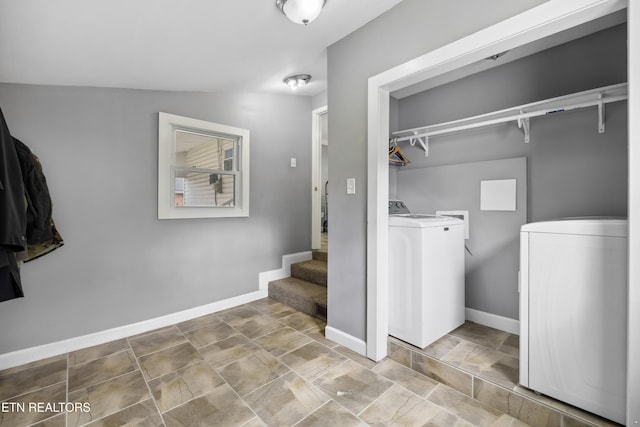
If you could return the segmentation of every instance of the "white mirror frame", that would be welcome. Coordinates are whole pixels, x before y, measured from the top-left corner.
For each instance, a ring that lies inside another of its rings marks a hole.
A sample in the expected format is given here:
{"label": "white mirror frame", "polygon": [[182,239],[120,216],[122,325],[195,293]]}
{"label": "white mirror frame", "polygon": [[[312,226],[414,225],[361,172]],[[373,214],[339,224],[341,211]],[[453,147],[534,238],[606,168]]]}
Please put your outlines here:
{"label": "white mirror frame", "polygon": [[[225,217],[249,217],[249,182],[250,134],[249,130],[171,114],[159,112],[158,119],[158,219],[220,218]],[[175,206],[175,180],[173,164],[173,159],[175,155],[175,129],[189,130],[209,134],[220,134],[239,139],[239,172],[238,180],[239,196],[234,207],[203,207]]]}

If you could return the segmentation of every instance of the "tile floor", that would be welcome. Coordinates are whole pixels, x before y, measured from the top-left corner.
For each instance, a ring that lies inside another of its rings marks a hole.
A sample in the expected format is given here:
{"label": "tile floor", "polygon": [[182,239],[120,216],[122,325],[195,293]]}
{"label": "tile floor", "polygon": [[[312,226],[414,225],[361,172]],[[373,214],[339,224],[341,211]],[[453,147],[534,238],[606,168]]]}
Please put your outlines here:
{"label": "tile floor", "polygon": [[[512,417],[472,399],[456,390],[390,359],[377,364],[323,338],[324,323],[267,298],[238,307],[140,335],[21,366],[0,372],[0,426],[162,426],[349,426],[353,425],[516,426],[524,424]],[[43,403],[71,402],[80,406],[63,409]]]}
{"label": "tile floor", "polygon": [[[529,425],[536,426],[589,426],[609,427],[617,424],[558,401],[535,393],[518,385],[519,375],[519,336],[474,323],[469,322],[443,337],[423,350],[391,337],[389,339],[389,358],[424,375],[437,380],[464,394],[491,407],[502,411]],[[446,406],[446,402],[438,402],[442,406]]]}
{"label": "tile floor", "polygon": [[[540,409],[530,405],[533,400],[515,394],[517,375],[517,337],[469,323],[425,349],[417,349],[394,339],[389,341],[390,357],[377,364],[324,338],[324,323],[267,298],[252,303],[143,334],[6,370],[0,372],[0,426],[62,427],[67,426],[332,426],[492,426],[555,425],[560,426],[599,425],[555,411],[539,415]],[[490,381],[480,380],[479,373],[488,376]],[[68,401],[72,407],[59,408]]]}

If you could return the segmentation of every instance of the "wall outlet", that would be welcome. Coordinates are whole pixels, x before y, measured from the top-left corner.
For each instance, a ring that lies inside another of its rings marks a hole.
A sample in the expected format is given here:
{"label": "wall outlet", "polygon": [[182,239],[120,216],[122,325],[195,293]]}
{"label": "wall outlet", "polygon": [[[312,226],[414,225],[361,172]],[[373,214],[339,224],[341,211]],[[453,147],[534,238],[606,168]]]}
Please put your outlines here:
{"label": "wall outlet", "polygon": [[290,164],[291,168],[295,168],[297,165],[297,159],[295,157],[291,157],[290,162]]}

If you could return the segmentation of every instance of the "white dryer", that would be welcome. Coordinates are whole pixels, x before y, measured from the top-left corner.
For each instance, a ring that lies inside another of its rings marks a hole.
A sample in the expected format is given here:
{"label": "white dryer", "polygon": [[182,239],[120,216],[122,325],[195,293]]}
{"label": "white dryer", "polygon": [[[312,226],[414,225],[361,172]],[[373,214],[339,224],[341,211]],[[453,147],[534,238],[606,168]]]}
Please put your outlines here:
{"label": "white dryer", "polygon": [[465,319],[464,260],[465,253],[464,242],[464,222],[456,218],[431,215],[411,215],[403,202],[393,201],[390,206],[389,231],[389,334],[422,349],[464,323]]}
{"label": "white dryer", "polygon": [[624,424],[626,403],[627,269],[627,220],[610,218],[570,218],[562,220],[534,223],[522,226],[520,238],[520,382],[523,386],[615,421]]}

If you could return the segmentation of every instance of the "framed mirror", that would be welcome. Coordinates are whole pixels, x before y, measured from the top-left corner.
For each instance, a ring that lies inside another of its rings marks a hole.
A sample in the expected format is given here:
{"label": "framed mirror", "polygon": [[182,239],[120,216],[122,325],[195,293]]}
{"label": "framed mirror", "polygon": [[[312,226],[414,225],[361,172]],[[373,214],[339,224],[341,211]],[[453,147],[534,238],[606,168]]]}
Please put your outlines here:
{"label": "framed mirror", "polygon": [[158,163],[158,219],[193,218],[244,217],[249,215],[249,130],[160,112],[159,116]]}

